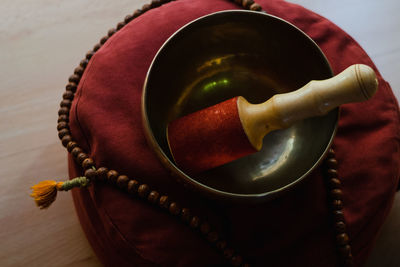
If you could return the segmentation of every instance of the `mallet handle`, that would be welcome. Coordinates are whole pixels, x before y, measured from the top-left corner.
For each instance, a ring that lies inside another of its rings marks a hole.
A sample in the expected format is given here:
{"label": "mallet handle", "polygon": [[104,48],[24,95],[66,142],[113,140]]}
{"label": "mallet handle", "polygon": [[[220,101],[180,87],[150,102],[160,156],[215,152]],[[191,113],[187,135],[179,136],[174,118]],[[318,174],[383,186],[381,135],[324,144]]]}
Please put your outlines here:
{"label": "mallet handle", "polygon": [[267,101],[261,104],[254,105],[247,102],[244,98],[240,97],[238,101],[238,106],[241,122],[250,141],[256,149],[261,149],[263,137],[272,130],[289,127],[295,123],[306,118],[323,115],[342,104],[354,102],[361,102],[369,99],[374,95],[378,87],[378,82],[374,71],[368,66],[361,64],[357,64],[349,67],[339,74],[329,79],[318,81],[311,81],[300,89],[289,93],[275,95]]}

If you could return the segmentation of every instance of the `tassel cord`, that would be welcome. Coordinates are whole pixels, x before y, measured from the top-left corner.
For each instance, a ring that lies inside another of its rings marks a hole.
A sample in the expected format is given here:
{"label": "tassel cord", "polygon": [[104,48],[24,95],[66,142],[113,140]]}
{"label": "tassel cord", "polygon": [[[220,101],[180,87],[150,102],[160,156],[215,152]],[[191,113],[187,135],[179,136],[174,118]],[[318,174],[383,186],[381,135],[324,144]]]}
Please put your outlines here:
{"label": "tassel cord", "polygon": [[73,188],[78,187],[87,187],[90,182],[90,181],[87,177],[83,176],[81,177],[77,177],[71,180],[64,181],[61,186],[60,189],[56,188],[60,191],[68,191]]}

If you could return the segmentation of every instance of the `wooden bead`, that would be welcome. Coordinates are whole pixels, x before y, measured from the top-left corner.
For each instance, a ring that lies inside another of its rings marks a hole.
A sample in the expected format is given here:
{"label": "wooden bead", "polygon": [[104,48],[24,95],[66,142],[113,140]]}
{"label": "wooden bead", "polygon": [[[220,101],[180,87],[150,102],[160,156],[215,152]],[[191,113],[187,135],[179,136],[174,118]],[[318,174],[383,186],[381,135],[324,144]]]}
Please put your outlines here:
{"label": "wooden bead", "polygon": [[172,202],[171,204],[170,202],[169,208],[169,212],[173,215],[179,215],[181,211],[180,207],[179,206],[176,202]]}
{"label": "wooden bead", "polygon": [[338,221],[340,222],[336,222],[335,225],[335,229],[336,233],[345,233],[346,229],[346,224],[342,221]]}
{"label": "wooden bead", "polygon": [[245,8],[250,8],[250,7],[254,2],[254,0],[243,0],[242,2],[242,6]]}
{"label": "wooden bead", "polygon": [[89,169],[85,170],[84,176],[90,180],[92,181],[96,179],[96,171],[93,169]]}
{"label": "wooden bead", "polygon": [[337,160],[335,158],[331,158],[327,160],[328,167],[333,169],[337,169],[338,165]]}
{"label": "wooden bead", "polygon": [[191,215],[190,209],[187,208],[183,208],[181,211],[181,217],[183,221],[188,222],[190,221]]}
{"label": "wooden bead", "polygon": [[146,198],[148,196],[150,189],[148,185],[146,184],[141,184],[138,189],[138,195],[143,198]]}
{"label": "wooden bead", "polygon": [[116,30],[113,28],[109,30],[107,34],[109,38],[110,37],[114,34],[115,34]]}
{"label": "wooden bead", "polygon": [[194,228],[198,228],[200,224],[200,220],[199,217],[195,216],[193,216],[190,222],[190,227]]}
{"label": "wooden bead", "polygon": [[83,68],[85,69],[88,63],[88,61],[85,57],[85,59],[81,60],[79,65]]}
{"label": "wooden bead", "polygon": [[117,171],[113,170],[109,170],[107,173],[107,180],[112,183],[115,183],[116,182],[119,175]]}
{"label": "wooden bead", "polygon": [[344,221],[344,215],[342,210],[334,210],[333,213],[334,218],[335,222],[342,221]]}
{"label": "wooden bead", "polygon": [[218,249],[223,251],[227,246],[227,242],[224,240],[220,240],[222,241],[218,241],[216,244],[216,246]]}
{"label": "wooden bead", "polygon": [[82,165],[83,168],[86,169],[92,168],[94,166],[94,162],[93,159],[89,158],[87,158],[83,160]]}
{"label": "wooden bead", "polygon": [[118,23],[116,28],[118,29],[116,30],[119,30],[125,26],[125,22],[120,22]]}
{"label": "wooden bead", "polygon": [[58,123],[61,122],[68,122],[69,120],[69,119],[68,115],[62,114],[64,115],[61,115],[59,116],[57,121]]}
{"label": "wooden bead", "polygon": [[148,196],[148,201],[151,203],[156,204],[158,202],[160,195],[158,192],[153,190],[153,191],[150,192]]}
{"label": "wooden bead", "polygon": [[151,8],[150,4],[144,4],[141,9],[143,13],[146,12],[151,9]]}
{"label": "wooden bead", "polygon": [[231,262],[233,266],[240,266],[242,264],[243,260],[243,259],[240,255],[236,255],[232,257]]}
{"label": "wooden bead", "polygon": [[92,50],[90,51],[88,51],[85,56],[87,60],[89,60],[93,57],[94,53]]}
{"label": "wooden bead", "polygon": [[338,251],[342,258],[344,258],[348,257],[351,253],[351,249],[350,245],[347,244],[347,245],[342,246],[338,247]]}
{"label": "wooden bead", "polygon": [[342,246],[347,245],[349,241],[349,238],[347,234],[345,233],[340,233],[342,234],[338,234],[336,237],[337,244],[341,245]]}
{"label": "wooden bead", "polygon": [[60,103],[60,107],[65,107],[69,109],[71,106],[71,102],[72,104],[71,100],[67,99],[63,99]]}
{"label": "wooden bead", "polygon": [[72,137],[70,135],[66,135],[62,137],[61,141],[64,147],[66,147],[71,140],[72,142]]}
{"label": "wooden bead", "polygon": [[335,210],[341,210],[343,207],[343,202],[340,200],[336,199],[332,201],[332,209]]}
{"label": "wooden bead", "polygon": [[103,36],[100,40],[100,44],[104,44],[108,39],[110,37],[106,36]]}
{"label": "wooden bead", "polygon": [[80,80],[80,76],[75,74],[73,74],[69,77],[68,81],[71,82],[73,82],[77,84],[78,84]]}
{"label": "wooden bead", "polygon": [[125,15],[124,21],[126,24],[130,22],[131,20],[132,22],[133,16],[129,14],[126,16]]}
{"label": "wooden bead", "polygon": [[343,194],[342,190],[340,189],[336,189],[338,188],[331,190],[330,194],[333,199],[342,200]]}
{"label": "wooden bead", "polygon": [[[74,69],[74,74],[81,76],[82,76],[83,72],[84,72],[84,68],[81,66],[79,66]],[[75,86],[76,88],[76,83]]]}
{"label": "wooden bead", "polygon": [[[75,93],[77,88],[77,84],[73,82],[69,82],[66,86],[67,87],[65,87],[67,91],[71,91],[71,92]],[[79,68],[82,69],[82,74],[83,72],[83,68],[79,66],[79,67],[76,68],[75,71]]]}
{"label": "wooden bead", "polygon": [[200,229],[201,233],[206,234],[208,234],[210,232],[211,228],[209,224],[210,223],[204,222],[203,222],[200,227]]}
{"label": "wooden bead", "polygon": [[169,208],[169,197],[165,195],[164,195],[160,197],[159,202],[160,207],[167,209]]}
{"label": "wooden bead", "polygon": [[334,158],[335,156],[335,151],[331,148],[330,148],[327,153],[327,156],[330,158]]}
{"label": "wooden bead", "polygon": [[332,178],[330,179],[329,180],[329,184],[332,189],[336,188],[340,188],[341,186],[341,181],[337,178]]}
{"label": "wooden bead", "polygon": [[253,11],[261,11],[262,9],[262,8],[259,4],[255,3],[253,3],[250,7],[249,9]]}
{"label": "wooden bead", "polygon": [[59,112],[58,110],[58,115],[69,115],[69,108],[65,107],[60,107]]}
{"label": "wooden bead", "polygon": [[58,123],[57,126],[57,130],[59,131],[63,129],[68,129],[68,123],[64,121],[62,121]]}
{"label": "wooden bead", "polygon": [[159,0],[152,0],[150,6],[151,4],[151,8],[153,8],[157,7],[161,5],[161,1]]}
{"label": "wooden bead", "polygon": [[336,170],[334,169],[328,169],[327,173],[328,177],[332,179],[333,178],[338,178],[338,174]]}
{"label": "wooden bead", "polygon": [[122,189],[127,189],[128,184],[130,179],[129,180],[128,176],[124,175],[119,175],[117,179],[117,186]]}
{"label": "wooden bead", "polygon": [[135,18],[139,16],[143,13],[141,9],[136,9],[138,10],[135,10],[132,16],[134,17],[132,18]]}
{"label": "wooden bead", "polygon": [[101,48],[101,44],[100,43],[97,43],[95,46],[94,44],[93,51],[96,52]]}
{"label": "wooden bead", "polygon": [[133,179],[128,182],[127,189],[130,194],[136,194],[139,186],[139,182]]}
{"label": "wooden bead", "polygon": [[98,180],[105,181],[107,178],[108,169],[105,167],[101,167],[96,170],[96,175]]}
{"label": "wooden bead", "polygon": [[78,146],[78,144],[76,142],[72,141],[68,143],[66,149],[67,147],[67,151],[71,153],[74,148]]}
{"label": "wooden bead", "polygon": [[219,237],[217,232],[213,231],[211,233],[210,231],[207,235],[207,240],[212,243],[214,243],[218,240],[218,236]]}
{"label": "wooden bead", "polygon": [[71,151],[72,156],[76,158],[82,151],[82,149],[78,147],[74,147]]}
{"label": "wooden bead", "polygon": [[234,252],[233,249],[229,248],[225,248],[227,249],[224,249],[223,253],[224,257],[230,260],[233,256]]}
{"label": "wooden bead", "polygon": [[88,159],[88,155],[86,153],[82,152],[80,153],[79,153],[77,157],[76,156],[77,161],[81,166],[83,162],[87,157]]}
{"label": "wooden bead", "polygon": [[70,91],[65,91],[63,95],[63,99],[66,99],[73,100],[74,96],[74,93]]}
{"label": "wooden bead", "polygon": [[65,135],[70,135],[70,131],[66,128],[62,128],[62,129],[58,131],[58,135],[61,140]]}

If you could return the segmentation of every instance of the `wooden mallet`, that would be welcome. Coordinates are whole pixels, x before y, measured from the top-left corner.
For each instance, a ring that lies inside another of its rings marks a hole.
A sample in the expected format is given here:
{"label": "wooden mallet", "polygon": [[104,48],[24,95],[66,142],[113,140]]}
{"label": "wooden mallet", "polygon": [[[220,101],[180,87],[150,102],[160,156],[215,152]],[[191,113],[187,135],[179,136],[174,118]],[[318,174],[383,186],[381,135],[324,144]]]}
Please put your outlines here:
{"label": "wooden mallet", "polygon": [[375,73],[369,66],[358,64],[349,67],[339,74],[329,79],[318,81],[312,81],[295,91],[288,93],[275,95],[266,102],[259,104],[251,104],[240,96],[231,99],[172,121],[167,128],[167,136],[171,152],[178,167],[189,174],[195,174],[222,165],[260,150],[262,146],[264,136],[271,131],[286,128],[303,119],[323,115],[342,104],[353,102],[360,102],[370,99],[375,93],[378,87],[378,83]]}

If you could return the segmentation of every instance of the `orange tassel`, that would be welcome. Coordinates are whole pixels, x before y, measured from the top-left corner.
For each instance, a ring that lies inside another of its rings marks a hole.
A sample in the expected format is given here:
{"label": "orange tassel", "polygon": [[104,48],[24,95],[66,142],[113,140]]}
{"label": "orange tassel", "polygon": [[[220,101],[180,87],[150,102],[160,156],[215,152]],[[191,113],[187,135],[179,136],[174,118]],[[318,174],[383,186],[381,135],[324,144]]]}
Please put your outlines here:
{"label": "orange tassel", "polygon": [[45,180],[47,181],[43,181],[38,184],[31,187],[32,191],[31,197],[33,197],[37,205],[40,209],[44,209],[49,207],[54,201],[55,200],[57,195],[57,191],[61,190],[63,183],[64,182],[58,182],[50,180]]}
{"label": "orange tassel", "polygon": [[90,181],[89,179],[83,176],[84,177],[77,177],[73,179],[62,182],[58,182],[50,180],[43,181],[31,187],[32,193],[30,196],[34,198],[34,200],[39,208],[42,209],[48,208],[54,201],[57,195],[57,191],[67,191],[73,188],[78,187],[85,187],[89,185]]}

